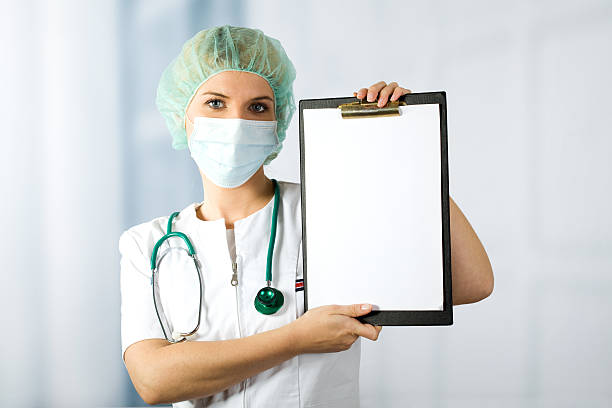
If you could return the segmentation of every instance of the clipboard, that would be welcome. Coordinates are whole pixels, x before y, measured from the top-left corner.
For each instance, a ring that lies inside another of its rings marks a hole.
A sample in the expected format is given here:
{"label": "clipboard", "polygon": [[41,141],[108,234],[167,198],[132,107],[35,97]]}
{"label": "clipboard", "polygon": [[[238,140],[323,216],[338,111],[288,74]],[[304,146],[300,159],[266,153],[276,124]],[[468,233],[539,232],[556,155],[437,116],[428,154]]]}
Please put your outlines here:
{"label": "clipboard", "polygon": [[453,324],[451,270],[446,103],[445,91],[407,94],[381,108],[353,97],[299,100],[300,167],[302,226],[302,252],[305,310],[326,304],[372,303],[374,307],[370,314],[357,318],[364,323],[393,326],[432,326]]}

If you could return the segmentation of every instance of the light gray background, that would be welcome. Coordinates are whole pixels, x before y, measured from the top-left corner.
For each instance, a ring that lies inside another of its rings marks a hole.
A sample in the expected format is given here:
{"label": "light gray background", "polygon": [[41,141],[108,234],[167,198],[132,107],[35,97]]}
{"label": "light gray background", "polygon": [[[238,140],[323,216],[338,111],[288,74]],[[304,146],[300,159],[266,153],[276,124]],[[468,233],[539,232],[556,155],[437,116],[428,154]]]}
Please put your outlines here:
{"label": "light gray background", "polygon": [[[612,401],[612,286],[611,149],[612,3],[604,0],[542,1],[307,1],[142,1],[3,1],[0,17],[2,147],[0,151],[2,243],[0,403],[7,406],[134,406],[142,403],[131,387],[120,356],[118,236],[123,229],[203,199],[199,176],[186,151],[172,152],[169,135],[153,103],[159,75],[186,39],[202,28],[226,23],[256,27],[281,40],[299,72],[295,85],[296,99],[343,96],[379,80],[394,81],[415,91],[447,90],[451,194],[468,216],[490,255],[496,279],[494,294],[482,303],[455,308],[455,325],[448,328],[384,328],[378,342],[363,341],[361,383],[363,406],[418,407],[538,407],[609,406]],[[290,127],[284,151],[266,173],[285,180],[298,180],[297,114]]]}

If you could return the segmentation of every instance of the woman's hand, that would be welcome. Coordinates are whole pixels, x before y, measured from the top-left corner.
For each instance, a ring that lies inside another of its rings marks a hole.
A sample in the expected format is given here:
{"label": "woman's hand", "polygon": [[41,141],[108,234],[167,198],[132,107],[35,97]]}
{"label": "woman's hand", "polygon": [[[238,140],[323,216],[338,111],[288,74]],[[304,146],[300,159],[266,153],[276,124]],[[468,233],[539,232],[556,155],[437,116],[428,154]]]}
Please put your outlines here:
{"label": "woman's hand", "polygon": [[374,341],[377,339],[382,327],[359,322],[355,317],[366,315],[371,311],[372,305],[364,304],[365,309],[359,304],[351,305],[328,305],[311,309],[290,324],[294,347],[297,354],[310,353],[324,353],[348,350],[358,337],[362,336]]}
{"label": "woman's hand", "polygon": [[378,97],[378,107],[383,107],[389,101],[396,101],[401,96],[412,92],[410,90],[405,88],[399,87],[395,81],[387,84],[383,80],[372,85],[368,88],[362,88],[358,91],[352,94],[359,99],[364,99],[367,95],[367,102],[374,102]]}

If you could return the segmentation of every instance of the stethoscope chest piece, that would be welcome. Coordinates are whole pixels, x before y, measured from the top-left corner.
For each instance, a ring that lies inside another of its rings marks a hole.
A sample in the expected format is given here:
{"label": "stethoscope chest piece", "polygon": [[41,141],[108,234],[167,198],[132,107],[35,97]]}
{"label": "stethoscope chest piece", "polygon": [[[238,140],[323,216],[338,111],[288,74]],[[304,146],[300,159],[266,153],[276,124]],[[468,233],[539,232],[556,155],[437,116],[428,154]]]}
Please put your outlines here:
{"label": "stethoscope chest piece", "polygon": [[284,302],[284,297],[281,291],[278,290],[269,286],[266,286],[259,290],[255,298],[254,303],[256,310],[261,313],[267,315],[273,314],[277,312],[282,306]]}

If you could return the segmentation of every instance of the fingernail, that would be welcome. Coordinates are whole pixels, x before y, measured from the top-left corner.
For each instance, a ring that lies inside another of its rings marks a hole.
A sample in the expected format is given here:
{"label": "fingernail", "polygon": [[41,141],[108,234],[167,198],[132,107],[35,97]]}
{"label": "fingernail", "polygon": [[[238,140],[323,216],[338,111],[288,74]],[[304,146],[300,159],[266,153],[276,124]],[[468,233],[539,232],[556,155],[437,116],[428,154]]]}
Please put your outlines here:
{"label": "fingernail", "polygon": [[368,310],[370,307],[370,305],[368,304],[362,304],[361,306],[361,310]]}

